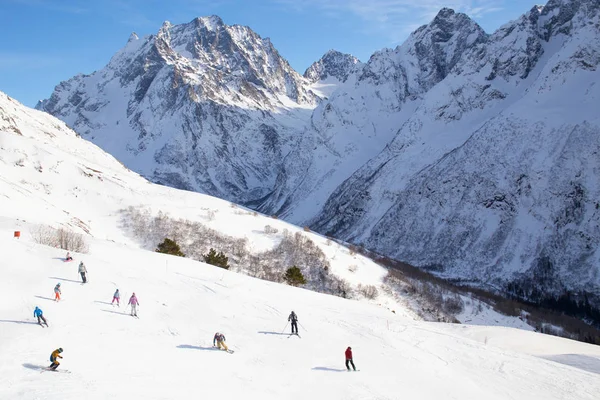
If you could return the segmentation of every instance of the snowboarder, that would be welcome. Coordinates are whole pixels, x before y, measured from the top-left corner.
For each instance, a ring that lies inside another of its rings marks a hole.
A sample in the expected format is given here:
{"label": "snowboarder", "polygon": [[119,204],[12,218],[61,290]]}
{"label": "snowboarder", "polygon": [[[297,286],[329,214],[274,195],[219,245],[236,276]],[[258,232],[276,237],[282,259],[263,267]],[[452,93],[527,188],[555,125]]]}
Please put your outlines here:
{"label": "snowboarder", "polygon": [[129,300],[128,304],[131,306],[131,316],[136,316],[137,318],[137,307],[139,304],[139,302],[135,294],[136,293],[133,293]]}
{"label": "snowboarder", "polygon": [[55,371],[60,364],[57,359],[63,357],[59,354],[63,352],[63,348],[58,348],[51,353],[50,360],[53,363],[47,368]]}
{"label": "snowboarder", "polygon": [[213,340],[213,347],[215,347],[215,342],[217,347],[226,351],[229,351],[227,346],[225,343],[226,339],[223,333],[217,332],[214,337]]}
{"label": "snowboarder", "polygon": [[58,282],[54,289],[55,297],[55,301],[59,301],[61,298],[61,284],[59,283]]}
{"label": "snowboarder", "polygon": [[115,300],[116,301],[119,308],[120,306],[120,294],[119,289],[116,289],[115,293],[113,294],[113,298],[111,304],[112,305],[114,305]]}
{"label": "snowboarder", "polygon": [[294,311],[292,311],[288,318],[288,321],[291,321],[291,326],[292,334],[298,334],[298,328],[297,321],[298,323],[298,318]]}
{"label": "snowboarder", "polygon": [[351,347],[348,347],[345,352],[345,357],[346,359],[345,364],[348,371],[350,371],[349,363],[351,365],[352,365],[353,370],[356,371],[356,368],[353,362],[353,356]]}
{"label": "snowboarder", "polygon": [[73,259],[70,254],[70,252],[67,252],[66,256],[65,261],[72,261]]}
{"label": "snowboarder", "polygon": [[78,269],[79,274],[80,273],[83,283],[86,283],[87,281],[86,276],[87,270],[83,262],[80,262]]}
{"label": "snowboarder", "polygon": [[42,325],[42,321],[48,328],[48,324],[44,316],[43,317],[43,312],[40,308],[36,306],[34,312],[34,317],[37,317],[38,324]]}

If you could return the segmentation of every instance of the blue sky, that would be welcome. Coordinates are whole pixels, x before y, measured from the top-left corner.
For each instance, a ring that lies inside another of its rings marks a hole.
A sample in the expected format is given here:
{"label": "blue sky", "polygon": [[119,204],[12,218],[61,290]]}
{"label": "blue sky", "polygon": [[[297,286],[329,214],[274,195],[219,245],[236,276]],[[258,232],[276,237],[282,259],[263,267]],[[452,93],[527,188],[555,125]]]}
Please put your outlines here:
{"label": "blue sky", "polygon": [[132,31],[141,36],[156,33],[163,21],[168,20],[175,24],[189,21],[196,17],[216,14],[222,17],[225,23],[247,25],[263,37],[270,37],[275,46],[300,74],[328,50],[333,49],[353,54],[365,62],[375,50],[401,44],[414,28],[430,21],[442,7],[449,7],[468,14],[490,33],[503,24],[523,14],[537,3],[530,0],[166,0],[0,0],[0,13],[3,17],[0,27],[0,90],[29,106],[34,106],[37,100],[49,97],[55,85],[79,73],[90,73],[103,67],[115,52],[125,44]]}

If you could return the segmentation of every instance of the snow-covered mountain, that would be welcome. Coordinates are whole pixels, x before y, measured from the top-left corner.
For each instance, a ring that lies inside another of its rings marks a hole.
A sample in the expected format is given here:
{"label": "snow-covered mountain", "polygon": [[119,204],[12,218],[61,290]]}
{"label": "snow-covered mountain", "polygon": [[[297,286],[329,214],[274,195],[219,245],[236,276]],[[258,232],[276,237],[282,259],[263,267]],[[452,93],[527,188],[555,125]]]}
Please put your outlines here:
{"label": "snow-covered mountain", "polygon": [[165,22],[157,34],[142,38],[132,35],[125,47],[116,54],[105,68],[90,75],[79,75],[59,85],[49,100],[40,102],[38,107],[62,119],[79,133],[115,156],[131,168],[157,182],[171,186],[211,194],[245,203],[268,196],[275,186],[278,175],[284,172],[283,159],[299,139],[304,122],[319,99],[308,87],[310,83],[291,68],[279,54],[268,39],[263,39],[247,27],[226,25],[217,16],[193,19],[190,23],[175,26]]}
{"label": "snow-covered mountain", "polygon": [[[286,228],[314,241],[331,259],[330,273],[341,273],[363,282],[379,280],[383,268],[317,235],[206,195],[151,184],[90,142],[84,140],[54,117],[25,107],[0,92],[0,271],[5,299],[0,304],[0,352],[10,356],[0,358],[0,398],[21,400],[46,399],[186,399],[200,390],[208,398],[287,399],[324,398],[365,399],[398,399],[398,393],[420,399],[460,398],[465,400],[520,398],[552,400],[591,399],[597,398],[600,347],[579,342],[511,328],[431,323],[415,320],[411,311],[399,302],[393,312],[379,304],[392,300],[384,293],[375,301],[354,301],[252,278],[186,258],[170,256],[142,248],[129,228],[132,221],[123,220],[123,208],[144,205],[150,213],[167,212],[176,217],[202,221],[216,231],[247,239],[254,248],[270,248],[281,238],[281,231]],[[89,244],[89,253],[70,252],[75,262],[64,262],[65,251],[37,243],[39,223],[64,227],[84,234]],[[46,372],[49,353],[59,347],[64,349],[58,372]],[[300,337],[288,335],[287,317],[292,309],[299,315]],[[217,331],[225,334],[231,354],[215,350],[212,339]],[[344,350],[351,345],[357,372],[346,373]],[[133,291],[139,300],[138,318],[131,317],[127,302]],[[32,314],[37,305],[43,310],[49,327],[39,327]],[[86,262],[89,282],[81,285],[77,268],[79,261]],[[59,302],[53,301],[53,286],[60,282],[63,296]],[[115,289],[121,291],[121,307],[110,304]],[[266,223],[280,233],[264,233]],[[349,273],[347,264],[356,263],[356,271]],[[21,231],[20,238],[13,238],[13,231]]]}
{"label": "snow-covered mountain", "polygon": [[[385,149],[363,166],[333,192],[323,210],[313,221],[313,226],[319,230],[361,243],[378,251],[423,267],[430,267],[445,275],[497,285],[512,279],[522,281],[526,294],[536,287],[550,293],[566,287],[600,293],[599,175],[600,123],[596,109],[600,95],[598,66],[600,62],[600,6],[597,1],[559,0],[533,9],[518,20],[505,25],[489,37],[479,36],[477,44],[465,50],[446,77],[423,94],[406,85],[409,100],[403,102],[401,108],[412,107],[414,111],[399,124],[400,128]],[[369,89],[376,88],[374,84],[364,83]]]}
{"label": "snow-covered mountain", "polygon": [[333,50],[329,50],[322,58],[314,63],[304,72],[303,76],[310,81],[314,83],[333,78],[340,82],[344,82],[348,79],[349,75],[362,65],[358,59],[350,54],[346,54]]}
{"label": "snow-covered mountain", "polygon": [[305,72],[303,76],[311,82],[312,82],[311,89],[322,97],[327,98],[343,83],[347,81],[350,75],[359,70],[363,64],[355,57],[349,54],[345,54],[334,50],[329,50],[323,57],[311,65]]}
{"label": "snow-covered mountain", "polygon": [[[103,70],[62,83],[39,107],[66,121],[74,129],[153,181],[216,195],[356,243],[447,276],[501,287],[510,281],[520,281],[528,291],[532,277],[543,290],[582,289],[600,294],[600,264],[598,218],[599,123],[597,114],[600,53],[599,8],[598,0],[552,0],[488,35],[466,15],[443,8],[431,23],[416,30],[401,46],[376,52],[365,64],[353,63],[351,58],[331,52],[302,79],[267,44],[246,28],[228,27],[215,18],[201,19],[179,26],[165,25],[157,35],[131,41]],[[266,59],[282,71],[275,83],[257,71]],[[319,91],[314,82],[324,76],[336,80],[334,92]],[[252,62],[255,51],[246,51],[248,47],[270,54]],[[229,67],[234,59],[240,69]]]}

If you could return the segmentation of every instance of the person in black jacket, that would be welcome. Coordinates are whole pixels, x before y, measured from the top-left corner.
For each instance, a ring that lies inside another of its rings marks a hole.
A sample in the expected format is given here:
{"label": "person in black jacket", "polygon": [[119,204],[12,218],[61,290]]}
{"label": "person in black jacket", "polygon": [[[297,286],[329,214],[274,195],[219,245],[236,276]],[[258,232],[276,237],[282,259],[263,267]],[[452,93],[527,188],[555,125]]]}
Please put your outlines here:
{"label": "person in black jacket", "polygon": [[288,318],[288,321],[292,323],[291,324],[292,334],[298,334],[298,328],[297,321],[298,323],[298,318],[294,311],[292,311]]}

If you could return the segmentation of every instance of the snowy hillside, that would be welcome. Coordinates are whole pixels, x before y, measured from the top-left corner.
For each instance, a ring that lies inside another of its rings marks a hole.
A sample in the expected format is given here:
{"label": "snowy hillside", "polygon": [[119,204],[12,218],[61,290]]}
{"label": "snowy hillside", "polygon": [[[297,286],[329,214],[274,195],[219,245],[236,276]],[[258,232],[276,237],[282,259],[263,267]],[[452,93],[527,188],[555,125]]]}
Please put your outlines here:
{"label": "snowy hillside", "polygon": [[[412,312],[396,303],[395,312],[375,304],[344,299],[256,279],[184,258],[169,256],[142,249],[123,224],[121,209],[140,204],[182,217],[199,219],[219,230],[246,236],[256,247],[272,247],[273,237],[265,237],[262,228],[267,221],[272,227],[294,229],[286,223],[250,213],[219,199],[152,184],[130,171],[94,145],[82,139],[51,116],[26,108],[0,93],[0,253],[4,255],[0,267],[6,300],[0,303],[0,353],[7,355],[0,360],[0,399],[183,399],[197,393],[210,397],[260,399],[350,398],[398,399],[398,395],[435,400],[442,398],[481,399],[594,399],[600,386],[600,347],[514,329],[426,323],[415,321]],[[65,251],[37,244],[31,239],[39,222],[62,226],[88,233],[89,254],[72,253],[75,262],[64,263]],[[348,262],[357,263],[357,280],[374,282],[381,277],[382,269],[362,257],[343,254],[344,249],[301,230],[325,249],[337,249],[330,268],[345,271]],[[60,373],[44,371],[50,352],[59,347],[63,348]],[[216,331],[224,332],[232,355],[213,349],[211,340]],[[299,337],[288,335],[287,315],[293,310],[299,315]],[[344,350],[351,345],[358,372],[345,372]],[[131,317],[125,303],[134,291],[139,300],[138,318]],[[50,327],[37,326],[32,315],[35,305],[42,309]],[[80,284],[77,262],[86,262],[89,282]],[[121,307],[111,305],[112,293],[118,288],[121,292]],[[52,288],[61,282],[62,300],[54,303]],[[21,231],[21,239],[12,238],[14,230]]]}
{"label": "snowy hillside", "polygon": [[69,123],[75,130],[154,182],[208,193],[357,244],[449,277],[505,290],[511,282],[514,293],[534,299],[568,289],[600,295],[598,152],[600,127],[597,115],[600,42],[600,6],[596,0],[551,0],[488,35],[466,15],[443,8],[431,23],[416,30],[400,47],[378,51],[363,65],[333,51],[306,79],[294,72],[269,43],[246,28],[225,26],[217,17],[201,18],[180,26],[165,25],[157,35],[142,39],[133,38],[103,70],[61,83],[49,99],[37,106]]}
{"label": "snowy hillside", "polygon": [[[44,113],[29,109],[0,92],[0,201],[1,217],[24,221],[24,234],[35,235],[37,224],[66,227],[93,237],[138,248],[153,250],[167,236],[178,240],[185,250],[207,253],[210,246],[225,251],[230,257],[233,270],[260,277],[269,274],[282,274],[286,268],[297,265],[307,277],[307,288],[340,295],[342,290],[347,290],[347,297],[362,298],[359,292],[354,293],[359,284],[380,287],[387,271],[367,258],[356,254],[328,239],[281,221],[267,217],[219,199],[192,192],[182,191],[151,183],[124,167],[115,159],[91,143],[80,138],[60,121]],[[405,309],[403,299],[381,293],[373,302],[413,318],[417,317],[413,312]],[[209,241],[197,241],[201,230],[211,237]],[[188,223],[194,232],[184,234]],[[269,255],[269,250],[284,255]],[[160,225],[155,217],[168,223]],[[297,250],[295,242],[302,239]]]}

